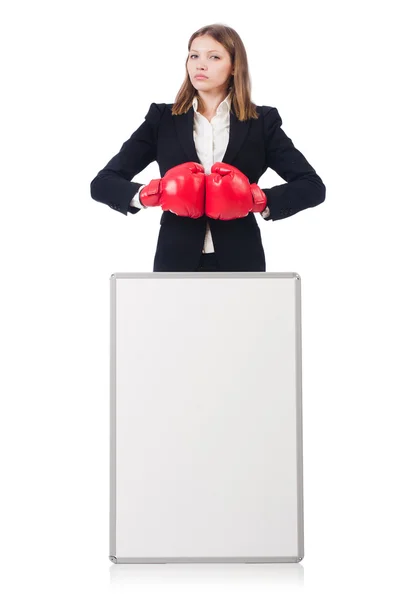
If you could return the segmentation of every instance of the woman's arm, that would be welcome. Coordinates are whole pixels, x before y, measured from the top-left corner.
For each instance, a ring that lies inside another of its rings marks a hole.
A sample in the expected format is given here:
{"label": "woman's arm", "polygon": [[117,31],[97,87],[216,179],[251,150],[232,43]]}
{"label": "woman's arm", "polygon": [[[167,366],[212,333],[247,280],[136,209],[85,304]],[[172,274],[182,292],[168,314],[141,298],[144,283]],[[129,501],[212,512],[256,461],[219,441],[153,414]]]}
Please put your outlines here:
{"label": "woman's arm", "polygon": [[152,103],[143,123],[122,146],[120,150],[97,175],[90,184],[92,198],[107,205],[111,208],[119,211],[125,215],[137,212],[141,209],[130,205],[132,199],[143,184],[131,181],[131,179],[156,159],[158,126],[166,105]]}
{"label": "woman's arm", "polygon": [[[291,216],[304,209],[318,205],[325,200],[326,188],[321,179],[300,151],[294,146],[292,141],[281,128],[282,120],[276,108],[270,108],[264,117],[264,130],[266,149],[266,165],[273,170],[288,183],[262,189],[267,198],[267,205],[270,210],[270,217],[265,219],[277,220]],[[263,107],[263,111],[269,108]]]}

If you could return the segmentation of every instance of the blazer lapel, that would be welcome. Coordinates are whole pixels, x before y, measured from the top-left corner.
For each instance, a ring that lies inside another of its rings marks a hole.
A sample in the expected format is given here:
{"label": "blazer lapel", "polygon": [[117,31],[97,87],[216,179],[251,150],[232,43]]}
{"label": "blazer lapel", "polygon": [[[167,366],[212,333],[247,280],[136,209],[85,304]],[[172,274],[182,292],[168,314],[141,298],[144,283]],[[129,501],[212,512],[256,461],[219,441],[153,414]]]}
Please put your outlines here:
{"label": "blazer lapel", "polygon": [[[190,161],[200,163],[196,150],[193,136],[194,110],[192,105],[187,112],[181,115],[174,115],[172,116],[176,131],[178,140],[183,148],[189,162]],[[230,120],[229,141],[224,155],[222,161],[228,164],[233,164],[233,161],[243,143],[247,137],[251,121],[239,121],[232,111],[230,111]]]}

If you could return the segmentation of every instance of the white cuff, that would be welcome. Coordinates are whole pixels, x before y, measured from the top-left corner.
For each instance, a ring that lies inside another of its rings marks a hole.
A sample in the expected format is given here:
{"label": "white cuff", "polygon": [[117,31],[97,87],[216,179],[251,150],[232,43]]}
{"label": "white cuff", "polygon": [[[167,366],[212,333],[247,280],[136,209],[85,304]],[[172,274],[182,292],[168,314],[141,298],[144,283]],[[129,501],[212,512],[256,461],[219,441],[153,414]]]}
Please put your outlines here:
{"label": "white cuff", "polygon": [[139,195],[142,188],[145,187],[145,183],[144,185],[140,186],[137,192],[134,196],[130,202],[130,206],[132,206],[138,208],[149,208],[146,206],[142,205],[139,199]]}

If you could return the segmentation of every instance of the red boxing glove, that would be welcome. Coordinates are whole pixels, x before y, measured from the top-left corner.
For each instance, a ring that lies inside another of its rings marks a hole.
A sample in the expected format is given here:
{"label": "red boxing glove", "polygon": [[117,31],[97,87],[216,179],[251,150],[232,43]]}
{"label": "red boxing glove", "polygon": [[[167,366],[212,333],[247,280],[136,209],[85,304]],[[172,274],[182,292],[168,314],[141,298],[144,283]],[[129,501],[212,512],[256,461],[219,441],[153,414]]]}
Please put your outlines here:
{"label": "red boxing glove", "polygon": [[140,191],[139,198],[141,203],[146,206],[161,206],[164,211],[168,210],[180,216],[195,218],[203,217],[204,211],[205,187],[205,171],[201,164],[193,162],[187,162],[172,168],[167,171],[163,178],[151,180],[151,182]]}
{"label": "red boxing glove", "polygon": [[256,183],[251,184],[246,176],[238,169],[226,163],[218,162],[211,166],[211,174],[207,175],[206,182],[205,214],[213,219],[229,220],[247,216],[251,212],[260,212],[265,209],[267,202],[266,196]]}

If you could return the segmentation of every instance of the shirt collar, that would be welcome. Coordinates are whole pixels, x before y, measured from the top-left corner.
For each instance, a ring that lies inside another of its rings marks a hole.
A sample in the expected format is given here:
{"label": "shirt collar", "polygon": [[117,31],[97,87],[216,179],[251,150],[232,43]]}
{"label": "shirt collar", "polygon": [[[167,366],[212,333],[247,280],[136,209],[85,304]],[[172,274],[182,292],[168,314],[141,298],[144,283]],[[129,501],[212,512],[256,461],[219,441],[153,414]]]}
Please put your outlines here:
{"label": "shirt collar", "polygon": [[[220,113],[222,111],[228,112],[230,111],[231,103],[231,94],[229,91],[229,93],[225,99],[220,103],[217,109],[216,114]],[[197,95],[196,95],[193,100],[193,104],[192,102],[193,108],[195,113],[197,113],[198,100]]]}

